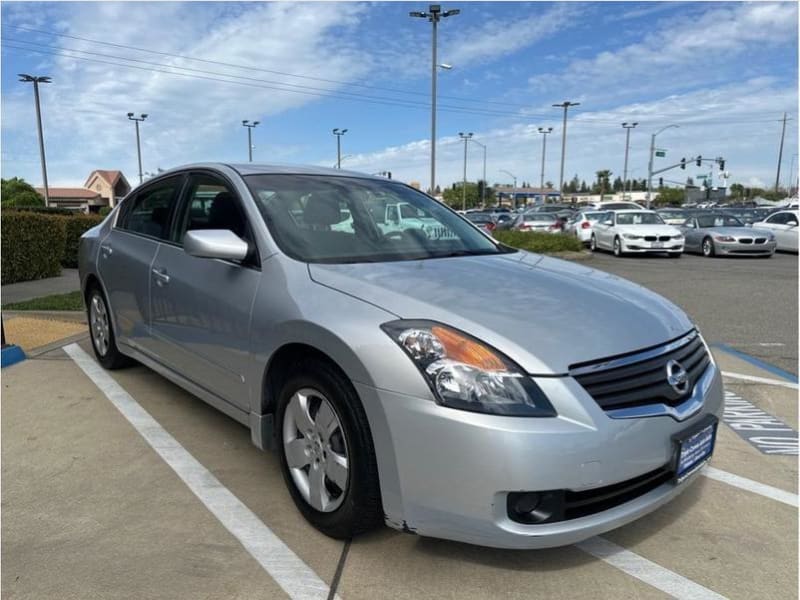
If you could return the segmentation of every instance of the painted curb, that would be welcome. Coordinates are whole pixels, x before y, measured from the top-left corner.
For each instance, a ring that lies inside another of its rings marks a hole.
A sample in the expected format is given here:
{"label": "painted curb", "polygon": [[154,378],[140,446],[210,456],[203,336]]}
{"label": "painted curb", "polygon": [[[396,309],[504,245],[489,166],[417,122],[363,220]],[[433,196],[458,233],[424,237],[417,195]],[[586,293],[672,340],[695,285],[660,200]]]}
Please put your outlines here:
{"label": "painted curb", "polygon": [[24,352],[19,346],[13,345],[9,345],[1,349],[0,364],[2,368],[4,368],[20,362],[26,359],[26,356]]}

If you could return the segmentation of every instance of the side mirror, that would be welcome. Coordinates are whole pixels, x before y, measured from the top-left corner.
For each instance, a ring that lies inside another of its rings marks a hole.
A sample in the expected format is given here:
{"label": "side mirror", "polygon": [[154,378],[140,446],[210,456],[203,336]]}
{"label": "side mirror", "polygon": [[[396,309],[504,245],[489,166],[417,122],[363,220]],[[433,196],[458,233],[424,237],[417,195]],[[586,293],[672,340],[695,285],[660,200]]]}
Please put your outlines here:
{"label": "side mirror", "polygon": [[607,220],[602,222],[604,223],[602,224],[609,226],[613,226],[613,220]]}
{"label": "side mirror", "polygon": [[230,230],[193,230],[187,232],[184,237],[184,251],[189,255],[201,258],[215,258],[225,260],[234,260],[239,261],[244,260],[249,251],[248,244]]}
{"label": "side mirror", "polygon": [[790,221],[786,224],[790,227],[796,227],[798,226],[798,222],[794,221]]}

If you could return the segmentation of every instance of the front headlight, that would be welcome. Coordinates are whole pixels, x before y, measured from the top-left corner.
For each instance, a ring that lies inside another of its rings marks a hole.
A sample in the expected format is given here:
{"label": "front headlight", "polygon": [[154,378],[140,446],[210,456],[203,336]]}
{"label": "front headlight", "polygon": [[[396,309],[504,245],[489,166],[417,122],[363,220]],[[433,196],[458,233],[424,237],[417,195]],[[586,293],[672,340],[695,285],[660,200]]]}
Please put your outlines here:
{"label": "front headlight", "polygon": [[735,238],[731,236],[721,235],[715,235],[713,236],[716,241],[723,242],[735,242]]}
{"label": "front headlight", "polygon": [[676,240],[683,240],[684,238],[685,237],[681,234],[680,234],[673,236],[673,239]]}
{"label": "front headlight", "polygon": [[642,236],[634,234],[627,233],[623,233],[622,236],[623,238],[633,240],[637,240],[642,238]]}
{"label": "front headlight", "polygon": [[383,324],[381,328],[405,351],[423,375],[439,404],[452,408],[469,411],[509,416],[550,417],[556,416],[556,412],[540,388],[513,362],[493,349],[464,333],[436,322],[401,320]]}

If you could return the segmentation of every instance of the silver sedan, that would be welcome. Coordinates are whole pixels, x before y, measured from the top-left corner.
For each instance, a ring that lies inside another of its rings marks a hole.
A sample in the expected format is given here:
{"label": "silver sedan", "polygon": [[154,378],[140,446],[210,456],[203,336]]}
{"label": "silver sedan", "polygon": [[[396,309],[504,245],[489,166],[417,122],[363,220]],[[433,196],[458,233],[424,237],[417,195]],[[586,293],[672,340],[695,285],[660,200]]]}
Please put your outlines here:
{"label": "silver sedan", "polygon": [[721,256],[755,256],[770,257],[775,253],[776,247],[775,236],[768,230],[748,227],[734,215],[720,213],[702,213],[693,216],[685,221],[680,228],[685,238],[685,251],[701,253],[706,257]]}
{"label": "silver sedan", "polygon": [[[286,484],[300,513],[324,534],[346,539],[383,523],[406,532],[504,548],[533,548],[570,544],[638,519],[684,491],[711,456],[723,399],[722,377],[706,344],[689,318],[671,302],[643,288],[603,272],[503,246],[439,202],[400,182],[337,170],[252,165],[195,164],[163,173],[133,191],[102,223],[81,237],[79,267],[96,359],[107,369],[119,368],[136,359],[248,427],[257,447],[276,449]],[[438,236],[384,222],[389,206],[409,205],[420,223],[436,222]],[[536,316],[519,320],[519,306],[537,306]]]}

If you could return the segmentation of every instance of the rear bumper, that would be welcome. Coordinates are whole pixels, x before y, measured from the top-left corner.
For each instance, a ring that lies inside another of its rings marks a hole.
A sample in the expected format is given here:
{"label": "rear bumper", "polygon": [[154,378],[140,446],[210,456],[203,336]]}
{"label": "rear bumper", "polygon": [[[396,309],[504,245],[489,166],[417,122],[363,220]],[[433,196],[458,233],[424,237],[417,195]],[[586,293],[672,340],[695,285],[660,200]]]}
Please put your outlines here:
{"label": "rear bumper", "polygon": [[720,416],[723,404],[722,378],[715,365],[711,364],[711,382],[703,398],[701,410],[681,423],[669,416],[612,420],[572,377],[535,378],[558,412],[558,418],[518,418],[479,414],[445,408],[428,399],[416,398],[356,384],[373,429],[387,525],[423,535],[500,548],[544,548],[570,544],[628,523],[666,503],[690,485],[696,474],[677,486],[670,480],[624,503],[593,514],[569,520],[532,525],[518,523],[508,517],[507,500],[508,492],[556,490],[582,491],[625,482],[670,464],[674,453],[671,437],[691,427],[710,414]]}

